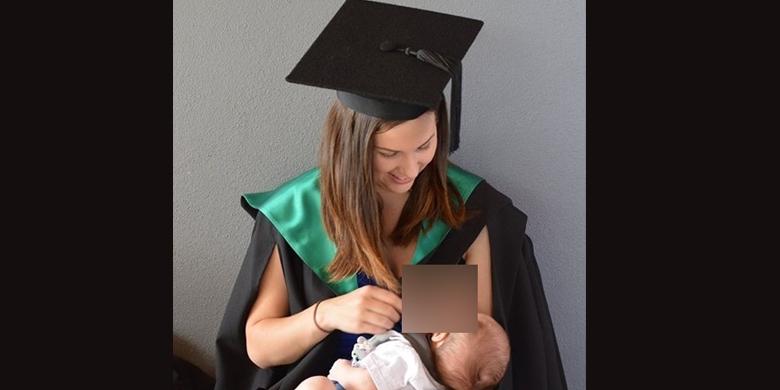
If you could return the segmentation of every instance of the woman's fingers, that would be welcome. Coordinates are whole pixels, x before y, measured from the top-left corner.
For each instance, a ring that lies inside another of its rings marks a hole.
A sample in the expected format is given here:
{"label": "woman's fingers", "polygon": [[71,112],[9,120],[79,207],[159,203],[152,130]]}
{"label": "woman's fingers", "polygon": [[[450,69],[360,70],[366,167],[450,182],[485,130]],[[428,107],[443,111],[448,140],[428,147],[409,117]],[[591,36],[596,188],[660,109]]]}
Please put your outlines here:
{"label": "woman's fingers", "polygon": [[361,322],[369,326],[373,326],[383,329],[380,331],[385,331],[393,328],[395,322],[385,316],[372,311],[365,311],[361,316]]}
{"label": "woman's fingers", "polygon": [[365,333],[372,334],[374,335],[383,333],[389,330],[382,327],[381,327],[368,324],[364,324],[366,325],[362,328],[356,331],[355,333]]}
{"label": "woman's fingers", "polygon": [[376,313],[388,319],[394,324],[400,320],[400,313],[396,311],[394,307],[388,304],[383,301],[372,299],[373,301],[368,304],[367,309],[372,312]]}
{"label": "woman's fingers", "polygon": [[367,333],[376,334],[384,332],[391,328],[401,319],[401,300],[397,295],[383,288],[374,286],[364,286],[354,291],[333,299],[324,307],[326,315],[333,321],[331,327],[351,333]]}
{"label": "woman's fingers", "polygon": [[402,302],[400,297],[394,293],[386,289],[374,286],[368,286],[364,287],[368,295],[372,298],[386,303],[390,305],[400,314],[402,311]]}

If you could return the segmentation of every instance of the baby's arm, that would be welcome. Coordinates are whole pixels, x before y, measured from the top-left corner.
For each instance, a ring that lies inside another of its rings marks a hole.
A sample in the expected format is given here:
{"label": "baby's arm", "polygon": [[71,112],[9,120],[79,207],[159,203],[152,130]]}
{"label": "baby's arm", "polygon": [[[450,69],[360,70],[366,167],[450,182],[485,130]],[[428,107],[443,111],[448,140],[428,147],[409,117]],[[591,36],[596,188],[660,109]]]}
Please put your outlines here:
{"label": "baby's arm", "polygon": [[338,359],[333,365],[327,378],[333,380],[337,381],[345,388],[351,390],[377,390],[367,370],[360,367],[353,367],[350,361],[345,359]]}

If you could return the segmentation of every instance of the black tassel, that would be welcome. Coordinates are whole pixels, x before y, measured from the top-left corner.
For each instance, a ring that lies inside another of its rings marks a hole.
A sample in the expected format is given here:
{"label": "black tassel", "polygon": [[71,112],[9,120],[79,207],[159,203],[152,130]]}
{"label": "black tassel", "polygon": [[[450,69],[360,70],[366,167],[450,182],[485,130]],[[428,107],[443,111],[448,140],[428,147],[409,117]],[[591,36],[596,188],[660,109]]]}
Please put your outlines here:
{"label": "black tassel", "polygon": [[460,138],[461,99],[461,79],[462,69],[461,64],[459,61],[455,66],[454,73],[452,77],[451,96],[451,115],[450,132],[451,136],[450,145],[450,154],[459,148]]}
{"label": "black tassel", "polygon": [[409,48],[404,49],[405,54],[413,54],[420,60],[435,66],[447,72],[451,76],[452,82],[451,89],[450,112],[450,146],[449,153],[451,154],[459,148],[460,138],[461,91],[461,85],[462,67],[460,61],[455,60],[436,52],[423,49],[420,49],[415,52],[411,52]]}

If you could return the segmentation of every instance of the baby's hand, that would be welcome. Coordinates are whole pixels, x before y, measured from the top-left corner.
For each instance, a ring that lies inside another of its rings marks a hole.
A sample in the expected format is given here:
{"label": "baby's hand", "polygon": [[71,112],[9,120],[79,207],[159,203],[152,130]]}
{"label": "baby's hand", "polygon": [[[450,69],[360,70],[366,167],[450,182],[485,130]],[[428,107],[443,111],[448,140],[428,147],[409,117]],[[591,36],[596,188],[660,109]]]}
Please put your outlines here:
{"label": "baby's hand", "polygon": [[353,367],[350,361],[345,359],[338,359],[332,366],[329,372],[328,379],[335,380],[347,389],[352,390],[377,390],[367,370],[360,367]]}

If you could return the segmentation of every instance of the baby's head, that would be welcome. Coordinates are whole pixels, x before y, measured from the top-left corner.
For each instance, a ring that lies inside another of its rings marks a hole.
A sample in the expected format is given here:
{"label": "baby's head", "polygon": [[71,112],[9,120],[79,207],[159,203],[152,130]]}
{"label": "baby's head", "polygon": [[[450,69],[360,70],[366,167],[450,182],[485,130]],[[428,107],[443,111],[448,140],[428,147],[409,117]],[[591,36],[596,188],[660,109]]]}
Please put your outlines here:
{"label": "baby's head", "polygon": [[431,347],[433,354],[435,366],[444,385],[456,390],[488,389],[497,385],[503,377],[509,360],[510,350],[508,338],[504,330],[491,316],[478,313],[478,330],[473,333],[433,333],[431,340]]}

